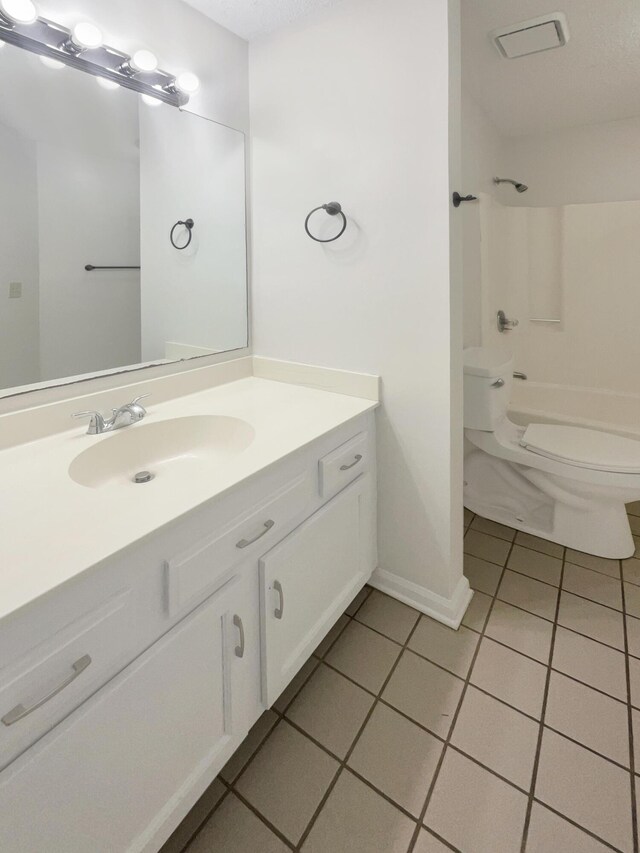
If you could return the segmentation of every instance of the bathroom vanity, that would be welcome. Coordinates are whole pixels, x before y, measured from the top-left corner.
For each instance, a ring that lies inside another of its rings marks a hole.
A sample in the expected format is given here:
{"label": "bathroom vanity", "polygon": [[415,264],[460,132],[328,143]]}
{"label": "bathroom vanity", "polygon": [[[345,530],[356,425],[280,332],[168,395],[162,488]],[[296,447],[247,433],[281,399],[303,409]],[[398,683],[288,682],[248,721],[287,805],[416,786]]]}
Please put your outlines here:
{"label": "bathroom vanity", "polygon": [[[89,436],[81,425],[1,451],[3,507],[0,650],[0,850],[77,852],[156,851],[216,776],[265,708],[270,707],[370,576],[376,564],[374,400],[249,377],[149,406],[148,418],[113,435]],[[131,481],[138,463],[156,475],[146,483]]]}

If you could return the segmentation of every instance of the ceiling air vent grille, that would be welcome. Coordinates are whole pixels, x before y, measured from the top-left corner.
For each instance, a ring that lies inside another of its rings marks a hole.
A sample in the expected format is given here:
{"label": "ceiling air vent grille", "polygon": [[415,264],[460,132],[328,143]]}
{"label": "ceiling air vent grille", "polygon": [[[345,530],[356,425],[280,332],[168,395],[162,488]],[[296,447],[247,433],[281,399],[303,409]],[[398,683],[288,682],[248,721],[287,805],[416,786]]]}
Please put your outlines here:
{"label": "ceiling air vent grille", "polygon": [[566,16],[560,12],[556,12],[506,27],[494,30],[490,35],[500,55],[510,59],[524,56],[564,46],[569,41],[569,32]]}

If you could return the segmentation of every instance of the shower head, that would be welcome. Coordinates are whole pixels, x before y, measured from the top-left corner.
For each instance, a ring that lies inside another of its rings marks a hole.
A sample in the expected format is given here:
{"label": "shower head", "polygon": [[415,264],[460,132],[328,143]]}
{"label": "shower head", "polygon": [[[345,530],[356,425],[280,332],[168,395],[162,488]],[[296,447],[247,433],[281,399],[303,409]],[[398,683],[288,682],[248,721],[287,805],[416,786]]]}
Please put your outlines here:
{"label": "shower head", "polygon": [[522,193],[528,190],[528,186],[520,182],[518,182],[512,179],[506,179],[502,178],[494,177],[493,181],[495,184],[508,183],[512,184],[515,188],[518,193]]}

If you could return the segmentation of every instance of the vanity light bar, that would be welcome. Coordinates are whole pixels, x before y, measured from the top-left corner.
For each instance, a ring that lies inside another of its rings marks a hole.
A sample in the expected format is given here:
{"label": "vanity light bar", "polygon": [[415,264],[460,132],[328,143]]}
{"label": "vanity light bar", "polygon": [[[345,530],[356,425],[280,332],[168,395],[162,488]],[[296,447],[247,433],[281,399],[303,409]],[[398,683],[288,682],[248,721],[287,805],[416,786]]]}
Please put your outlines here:
{"label": "vanity light bar", "polygon": [[103,44],[98,47],[82,48],[76,33],[56,23],[40,17],[31,23],[10,22],[0,11],[0,43],[4,41],[45,57],[55,60],[93,75],[176,107],[184,106],[189,100],[189,95],[176,85],[176,76],[157,68],[149,71],[139,71],[129,55]]}

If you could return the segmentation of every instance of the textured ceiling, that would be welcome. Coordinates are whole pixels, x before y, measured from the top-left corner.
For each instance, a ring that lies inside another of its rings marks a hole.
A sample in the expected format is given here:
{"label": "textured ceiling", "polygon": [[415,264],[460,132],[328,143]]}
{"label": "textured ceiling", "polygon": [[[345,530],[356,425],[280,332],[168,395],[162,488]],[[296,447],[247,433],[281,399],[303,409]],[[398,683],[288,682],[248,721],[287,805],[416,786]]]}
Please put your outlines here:
{"label": "textured ceiling", "polygon": [[[462,0],[462,23],[463,84],[504,135],[515,136],[580,125],[603,122],[640,115],[640,3],[635,0],[522,0]],[[568,19],[571,40],[565,47],[512,60],[502,59],[487,35],[491,30],[545,14],[553,11],[564,11]]]}
{"label": "textured ceiling", "polygon": [[342,0],[183,0],[189,5],[208,16],[219,24],[245,39],[250,40],[286,25],[316,10],[342,2]]}

